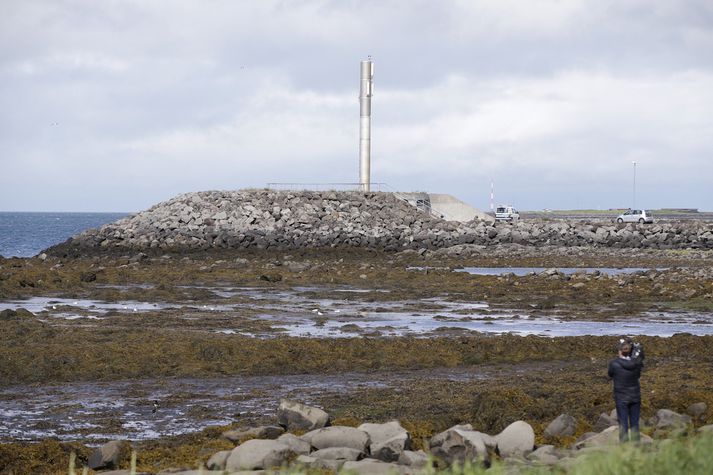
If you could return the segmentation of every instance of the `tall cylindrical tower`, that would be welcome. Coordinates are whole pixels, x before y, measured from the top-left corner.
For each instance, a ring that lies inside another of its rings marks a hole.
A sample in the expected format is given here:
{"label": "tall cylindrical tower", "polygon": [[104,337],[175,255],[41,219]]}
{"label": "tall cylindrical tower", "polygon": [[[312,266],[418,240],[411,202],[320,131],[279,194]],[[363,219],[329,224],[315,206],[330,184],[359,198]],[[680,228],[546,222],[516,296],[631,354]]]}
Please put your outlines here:
{"label": "tall cylindrical tower", "polygon": [[373,89],[373,80],[374,66],[370,56],[365,60],[361,61],[360,66],[360,94],[359,98],[360,104],[360,146],[359,150],[360,164],[360,184],[362,191],[370,191],[370,157],[371,135],[371,100]]}

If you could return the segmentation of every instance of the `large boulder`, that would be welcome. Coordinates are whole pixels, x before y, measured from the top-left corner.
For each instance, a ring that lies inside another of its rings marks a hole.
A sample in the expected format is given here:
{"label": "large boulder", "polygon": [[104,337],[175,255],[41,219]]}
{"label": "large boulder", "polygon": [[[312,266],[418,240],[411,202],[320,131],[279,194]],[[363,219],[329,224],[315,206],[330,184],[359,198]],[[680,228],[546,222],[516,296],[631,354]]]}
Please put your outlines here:
{"label": "large boulder", "polygon": [[227,460],[225,469],[228,471],[251,470],[269,469],[269,468],[282,466],[296,456],[289,446],[281,442],[274,440],[253,439],[245,442],[232,450]]}
{"label": "large boulder", "polygon": [[533,428],[526,421],[515,421],[504,429],[501,433],[495,436],[497,443],[498,451],[502,457],[507,457],[521,455],[526,455],[534,449],[535,437]]}
{"label": "large boulder", "polygon": [[321,409],[305,405],[298,402],[282,399],[278,409],[278,421],[280,425],[288,430],[312,430],[324,427],[329,424],[329,415]]}
{"label": "large boulder", "polygon": [[367,433],[356,428],[343,426],[333,426],[315,430],[303,435],[302,439],[310,443],[311,446],[318,450],[333,447],[345,447],[355,449],[368,454],[368,448],[370,444],[370,440]]}
{"label": "large boulder", "polygon": [[566,414],[561,414],[551,422],[548,425],[545,429],[544,434],[546,438],[551,438],[571,436],[575,434],[577,427],[577,422],[575,418]]}
{"label": "large boulder", "polygon": [[88,460],[88,467],[94,470],[107,469],[117,469],[122,461],[128,458],[131,450],[129,443],[125,441],[110,441],[95,450],[90,456]]}
{"label": "large boulder", "polygon": [[366,423],[359,426],[358,429],[367,433],[371,441],[370,448],[371,457],[377,459],[387,462],[394,462],[398,460],[400,455],[403,451],[411,448],[411,441],[409,433],[402,427],[398,421],[393,421],[383,424]]}

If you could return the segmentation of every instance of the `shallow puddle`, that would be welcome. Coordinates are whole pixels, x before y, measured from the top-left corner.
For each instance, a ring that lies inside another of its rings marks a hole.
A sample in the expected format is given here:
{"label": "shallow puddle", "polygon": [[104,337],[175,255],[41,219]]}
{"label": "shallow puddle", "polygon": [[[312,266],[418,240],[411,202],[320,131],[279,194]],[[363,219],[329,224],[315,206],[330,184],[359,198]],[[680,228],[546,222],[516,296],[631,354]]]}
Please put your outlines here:
{"label": "shallow puddle", "polygon": [[[287,289],[224,286],[220,287],[201,287],[211,296],[207,302],[148,302],[130,301],[108,302],[94,300],[45,297],[0,302],[0,310],[24,308],[46,321],[63,319],[67,325],[106,325],[121,315],[134,314],[140,319],[142,313],[151,312],[152,319],[143,321],[147,326],[162,321],[164,327],[190,321],[192,330],[226,334],[238,334],[269,338],[279,335],[306,337],[402,336],[406,335],[427,336],[458,332],[508,333],[557,337],[569,336],[630,334],[635,335],[668,336],[678,333],[713,335],[713,313],[648,312],[611,318],[601,321],[578,318],[562,309],[552,310],[515,311],[502,308],[492,308],[485,302],[464,302],[448,296],[406,300],[388,300],[390,294],[381,289],[298,287]],[[126,325],[134,325],[138,321],[130,320]]]}

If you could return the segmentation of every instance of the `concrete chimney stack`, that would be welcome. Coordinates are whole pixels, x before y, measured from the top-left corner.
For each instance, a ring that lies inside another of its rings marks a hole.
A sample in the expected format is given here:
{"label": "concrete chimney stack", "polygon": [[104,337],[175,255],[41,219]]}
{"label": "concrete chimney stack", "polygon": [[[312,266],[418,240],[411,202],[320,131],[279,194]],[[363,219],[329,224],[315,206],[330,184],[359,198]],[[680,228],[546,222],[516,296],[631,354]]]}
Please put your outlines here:
{"label": "concrete chimney stack", "polygon": [[360,61],[360,97],[359,95],[360,106],[360,184],[362,191],[370,191],[370,158],[371,136],[371,99],[373,91],[373,80],[374,66],[370,55],[367,60]]}

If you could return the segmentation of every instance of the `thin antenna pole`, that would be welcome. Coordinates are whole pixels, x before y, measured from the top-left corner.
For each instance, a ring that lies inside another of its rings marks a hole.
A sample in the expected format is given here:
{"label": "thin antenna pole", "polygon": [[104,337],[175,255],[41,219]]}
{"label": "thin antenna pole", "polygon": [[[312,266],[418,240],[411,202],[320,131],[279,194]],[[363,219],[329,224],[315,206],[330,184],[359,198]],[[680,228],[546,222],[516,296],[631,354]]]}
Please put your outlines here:
{"label": "thin antenna pole", "polygon": [[360,94],[359,98],[360,104],[360,183],[362,191],[370,191],[370,156],[371,134],[371,99],[373,91],[373,81],[374,67],[370,55],[367,60],[360,61]]}
{"label": "thin antenna pole", "polygon": [[492,179],[491,180],[490,202],[490,207],[492,213],[494,210],[494,183]]}
{"label": "thin antenna pole", "polygon": [[636,209],[636,161],[633,161],[633,208],[631,209]]}

